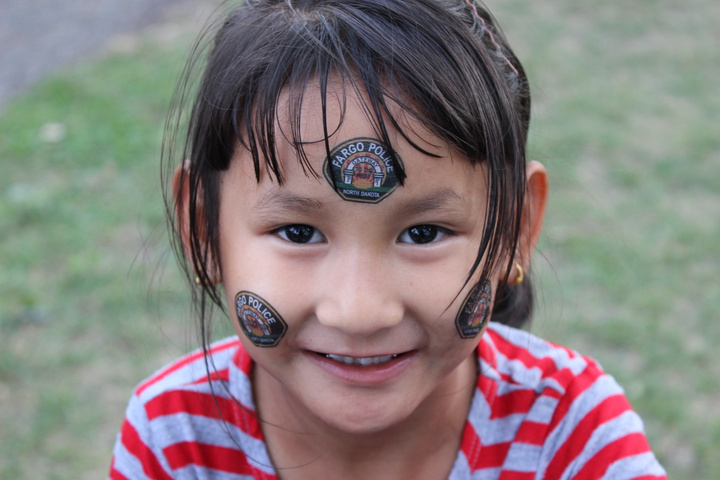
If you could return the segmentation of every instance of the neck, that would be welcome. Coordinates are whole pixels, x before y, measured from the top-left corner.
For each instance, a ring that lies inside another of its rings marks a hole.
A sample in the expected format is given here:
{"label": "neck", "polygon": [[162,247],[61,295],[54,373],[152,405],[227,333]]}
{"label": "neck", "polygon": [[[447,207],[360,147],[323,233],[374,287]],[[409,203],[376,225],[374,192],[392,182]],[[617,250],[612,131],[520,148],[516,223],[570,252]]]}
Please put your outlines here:
{"label": "neck", "polygon": [[307,479],[370,479],[383,478],[436,480],[448,478],[459,450],[466,420],[477,382],[477,362],[473,355],[456,368],[435,391],[418,406],[409,417],[398,423],[380,431],[358,433],[342,431],[318,419],[292,398],[275,379],[259,368],[255,369],[253,376],[258,412],[262,420],[262,428],[268,449],[280,479],[284,480]]}

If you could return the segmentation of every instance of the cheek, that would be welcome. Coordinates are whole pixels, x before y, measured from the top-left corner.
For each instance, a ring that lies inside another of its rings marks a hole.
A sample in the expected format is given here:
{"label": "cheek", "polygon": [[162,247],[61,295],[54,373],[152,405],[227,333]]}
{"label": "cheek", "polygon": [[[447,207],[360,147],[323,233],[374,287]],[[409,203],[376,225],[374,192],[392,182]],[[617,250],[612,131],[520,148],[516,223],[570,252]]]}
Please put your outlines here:
{"label": "cheek", "polygon": [[460,337],[464,339],[475,338],[483,331],[490,317],[492,305],[492,288],[489,281],[482,281],[473,288],[463,301],[455,317],[455,326]]}
{"label": "cheek", "polygon": [[236,330],[240,331],[255,346],[263,348],[271,348],[277,346],[285,335],[288,327],[281,315],[262,297],[249,291],[240,291],[234,298],[233,306],[235,314]]}
{"label": "cheek", "polygon": [[[231,311],[235,314],[235,303],[239,292],[248,291],[254,295],[265,299],[263,304],[272,308],[277,308],[279,304],[276,292],[284,292],[287,284],[284,280],[285,276],[278,272],[278,267],[271,261],[274,257],[268,253],[263,241],[250,234],[233,236],[224,235],[221,241],[221,263],[223,271],[223,281],[227,301]],[[282,316],[283,311],[276,312]]]}
{"label": "cheek", "polygon": [[428,340],[436,345],[436,354],[444,358],[453,358],[466,355],[475,348],[477,342],[486,328],[491,316],[493,297],[493,288],[490,281],[483,281],[478,284],[472,283],[461,290],[462,282],[452,283],[432,282],[433,287],[425,287],[416,290],[414,302],[416,306],[415,314],[424,319],[426,331],[429,336]]}
{"label": "cheek", "polygon": [[462,258],[443,259],[442,264],[422,265],[407,272],[404,291],[406,295],[405,303],[413,314],[426,319],[426,321],[447,324],[449,329],[454,329],[454,320],[470,290],[470,286],[463,286],[468,267],[468,263]]}

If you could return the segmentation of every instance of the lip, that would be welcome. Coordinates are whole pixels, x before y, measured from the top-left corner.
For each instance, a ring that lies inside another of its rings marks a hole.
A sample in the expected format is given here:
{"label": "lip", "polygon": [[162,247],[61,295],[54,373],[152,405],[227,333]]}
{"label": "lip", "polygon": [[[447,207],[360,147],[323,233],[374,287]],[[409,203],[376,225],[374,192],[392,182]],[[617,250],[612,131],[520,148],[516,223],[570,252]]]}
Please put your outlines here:
{"label": "lip", "polygon": [[[369,387],[378,386],[389,383],[399,376],[412,365],[415,355],[415,351],[404,352],[385,362],[377,364],[365,365],[349,364],[328,358],[325,354],[312,351],[305,351],[306,355],[313,363],[332,376],[345,382],[359,386]],[[377,357],[386,355],[375,355]]]}

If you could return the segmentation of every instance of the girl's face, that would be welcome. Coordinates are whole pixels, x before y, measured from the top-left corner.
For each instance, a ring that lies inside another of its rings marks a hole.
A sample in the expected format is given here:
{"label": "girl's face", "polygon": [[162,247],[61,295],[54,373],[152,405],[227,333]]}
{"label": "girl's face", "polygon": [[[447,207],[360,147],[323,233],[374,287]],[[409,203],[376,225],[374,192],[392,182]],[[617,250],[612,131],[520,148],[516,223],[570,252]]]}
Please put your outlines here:
{"label": "girl's face", "polygon": [[[278,116],[278,152],[286,182],[281,187],[264,172],[257,183],[248,151],[238,148],[229,170],[223,175],[220,193],[220,248],[223,283],[237,333],[256,363],[255,381],[268,386],[274,407],[296,418],[317,420],[330,427],[350,433],[376,432],[411,419],[434,402],[473,386],[474,354],[481,333],[462,340],[454,321],[470,289],[462,286],[477,253],[484,224],[486,193],[483,167],[475,167],[412,119],[405,118],[404,129],[418,145],[441,157],[435,158],[422,154],[395,131],[389,132],[392,143],[408,174],[404,185],[388,191],[393,185],[392,172],[387,171],[381,143],[358,97],[348,93],[346,111],[340,125],[339,103],[328,102],[331,151],[341,146],[327,165],[319,92],[308,89],[302,108],[302,136],[306,153],[318,177],[304,173],[294,149],[284,138],[289,137],[289,123],[283,111]],[[239,321],[237,303],[255,306]],[[324,173],[336,167],[337,192]],[[269,329],[283,336],[260,343]],[[259,407],[265,419],[269,412],[262,411],[265,401],[260,390]],[[499,276],[491,278],[493,294]],[[273,323],[262,328],[263,317]]]}

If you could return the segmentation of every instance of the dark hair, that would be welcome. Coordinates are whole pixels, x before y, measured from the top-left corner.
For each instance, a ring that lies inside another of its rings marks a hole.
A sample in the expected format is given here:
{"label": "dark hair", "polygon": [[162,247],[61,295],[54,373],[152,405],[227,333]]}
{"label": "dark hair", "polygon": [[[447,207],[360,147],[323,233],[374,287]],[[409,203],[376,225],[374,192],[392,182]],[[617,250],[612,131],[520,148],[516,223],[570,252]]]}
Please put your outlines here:
{"label": "dark hair", "polygon": [[[506,284],[517,244],[525,187],[525,146],[530,117],[530,95],[526,74],[485,8],[471,0],[248,0],[230,11],[218,28],[206,59],[201,46],[208,43],[208,34],[197,44],[178,87],[168,119],[163,155],[166,180],[179,162],[187,162],[183,180],[189,187],[189,263],[185,260],[179,224],[175,218],[176,207],[166,189],[166,205],[175,246],[189,279],[199,277],[199,287],[193,289],[204,344],[210,336],[207,321],[214,306],[224,309],[221,289],[212,283],[220,264],[218,221],[220,176],[229,166],[236,148],[248,149],[258,178],[262,163],[277,182],[283,183],[283,172],[275,152],[275,118],[281,92],[289,91],[290,138],[307,175],[316,175],[305,156],[300,131],[300,105],[307,85],[318,85],[323,98],[330,80],[339,77],[343,86],[363,93],[369,100],[365,106],[383,143],[390,145],[387,122],[410,142],[388,106],[393,103],[475,164],[486,162],[488,200],[485,226],[477,257],[465,281],[470,281],[485,255],[481,276],[486,278],[502,259],[509,259],[494,304],[492,320],[521,327],[530,317],[533,299],[529,278],[520,287]],[[186,101],[194,95],[194,102],[187,123],[187,133],[175,149]],[[204,73],[198,86],[192,86],[193,73],[205,59]],[[405,178],[400,163],[394,162],[399,182]],[[325,146],[329,155],[331,146],[325,136]]]}

